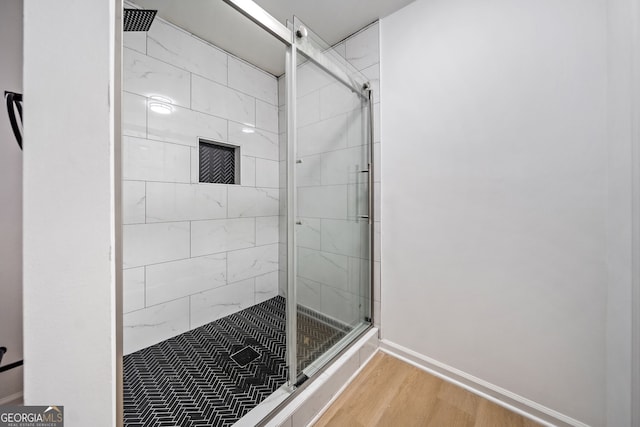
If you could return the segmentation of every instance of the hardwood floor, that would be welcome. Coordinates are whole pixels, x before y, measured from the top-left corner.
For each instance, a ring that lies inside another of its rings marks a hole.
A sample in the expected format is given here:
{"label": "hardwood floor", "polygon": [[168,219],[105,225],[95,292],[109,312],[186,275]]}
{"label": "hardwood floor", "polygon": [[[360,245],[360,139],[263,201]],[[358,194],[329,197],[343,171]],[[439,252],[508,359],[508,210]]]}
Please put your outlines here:
{"label": "hardwood floor", "polygon": [[313,426],[350,427],[393,426],[458,427],[534,427],[538,424],[459,387],[444,381],[426,372],[380,351]]}

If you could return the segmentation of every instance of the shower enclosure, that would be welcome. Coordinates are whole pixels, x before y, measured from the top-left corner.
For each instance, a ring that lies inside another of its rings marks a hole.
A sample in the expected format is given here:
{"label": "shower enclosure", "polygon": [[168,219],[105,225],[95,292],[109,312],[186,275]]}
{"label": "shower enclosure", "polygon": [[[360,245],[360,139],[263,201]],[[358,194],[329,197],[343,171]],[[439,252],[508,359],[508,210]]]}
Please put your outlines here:
{"label": "shower enclosure", "polygon": [[[365,77],[297,18],[283,25],[250,0],[225,0],[227,17],[211,16],[212,22],[224,27],[226,20],[241,19],[252,25],[253,49],[276,44],[276,62],[247,63],[241,49],[213,44],[196,35],[198,28],[161,8],[148,32],[126,34],[124,50],[123,92],[124,342],[125,425],[146,425],[167,422],[182,425],[230,425],[242,418],[247,425],[256,424],[262,417],[252,410],[274,391],[282,399],[295,393],[296,388],[316,374],[371,325],[373,186],[371,91]],[[126,4],[130,8],[154,7],[154,0],[139,0]],[[176,23],[163,19],[163,12],[175,18]]]}

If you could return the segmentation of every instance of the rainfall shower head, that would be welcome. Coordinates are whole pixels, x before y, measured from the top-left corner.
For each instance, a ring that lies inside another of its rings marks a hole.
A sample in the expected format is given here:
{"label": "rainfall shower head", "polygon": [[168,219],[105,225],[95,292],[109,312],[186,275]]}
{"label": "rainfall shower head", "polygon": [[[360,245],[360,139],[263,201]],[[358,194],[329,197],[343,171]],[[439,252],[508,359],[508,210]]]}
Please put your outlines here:
{"label": "rainfall shower head", "polygon": [[148,31],[155,17],[157,10],[133,9],[124,9],[124,20],[123,31]]}

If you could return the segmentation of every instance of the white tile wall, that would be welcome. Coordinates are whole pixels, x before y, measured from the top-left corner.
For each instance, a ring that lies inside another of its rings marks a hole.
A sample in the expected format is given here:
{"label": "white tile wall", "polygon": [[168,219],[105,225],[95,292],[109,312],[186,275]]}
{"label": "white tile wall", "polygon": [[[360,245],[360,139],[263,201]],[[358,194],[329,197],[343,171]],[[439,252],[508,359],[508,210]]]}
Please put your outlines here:
{"label": "white tile wall", "polygon": [[[362,120],[362,116],[357,120],[347,120],[347,143],[350,147],[363,145],[363,143],[367,141],[368,133],[368,128],[365,128],[366,122]],[[355,115],[359,114],[355,109],[351,114],[351,118]],[[376,107],[374,103],[374,112]]]}
{"label": "white tile wall", "polygon": [[298,129],[298,155],[301,156],[324,153],[335,150],[347,148],[347,115],[340,115],[326,120],[311,123]]}
{"label": "white tile wall", "polygon": [[278,131],[278,110],[277,106],[258,100],[256,100],[256,127],[262,129],[275,133],[279,132]]}
{"label": "white tile wall", "polygon": [[360,311],[359,309],[360,297],[341,290],[332,286],[323,286],[321,292],[322,309],[323,313],[346,324],[353,325],[358,324],[360,320]]}
{"label": "white tile wall", "polygon": [[320,90],[320,118],[322,120],[355,110],[359,111],[362,105],[361,102],[361,98],[356,95],[342,84],[340,83],[332,83],[332,84],[321,89]]}
{"label": "white tile wall", "polygon": [[367,150],[360,147],[355,147],[347,149],[322,153],[321,185],[333,185],[354,183],[361,182],[367,182],[368,178],[367,174],[360,172],[368,169]]}
{"label": "white tile wall", "polygon": [[185,108],[174,106],[172,114],[162,114],[149,110],[148,113],[148,137],[151,139],[198,147],[199,138],[216,141],[227,141],[227,121],[221,118],[195,111]]}
{"label": "white tile wall", "polygon": [[123,268],[130,268],[180,259],[189,258],[190,222],[171,222],[169,223],[124,225],[123,230]]}
{"label": "white tile wall", "polygon": [[146,53],[146,34],[142,32],[123,32],[123,46],[137,51],[144,54]]}
{"label": "white tile wall", "polygon": [[369,300],[370,298],[370,292],[368,288],[369,279],[371,276],[370,260],[357,257],[349,257],[349,278],[347,291],[355,295],[360,295]]}
{"label": "white tile wall", "polygon": [[181,298],[218,287],[226,285],[226,253],[218,254],[146,266],[146,304],[151,306]]}
{"label": "white tile wall", "polygon": [[144,267],[139,267],[137,268],[127,269],[123,271],[123,312],[126,313],[141,309],[145,307],[145,274]]}
{"label": "white tile wall", "polygon": [[225,286],[190,296],[191,304],[190,327],[195,328],[206,324],[255,304],[255,280],[251,278],[238,282],[229,284]]}
{"label": "white tile wall", "polygon": [[189,297],[177,300],[128,313],[123,316],[123,348],[125,355],[147,347],[170,337],[178,335],[189,330]]}
{"label": "white tile wall", "polygon": [[146,223],[191,220],[200,220],[225,218],[227,213],[227,186],[220,184],[206,184],[200,185],[154,182],[147,182],[146,187]]}
{"label": "white tile wall", "polygon": [[269,273],[255,278],[255,304],[265,301],[278,295],[278,270],[273,272]]}
{"label": "white tile wall", "polygon": [[234,251],[228,253],[228,275],[229,281],[238,281],[264,274],[276,271],[278,270],[278,244],[268,245]]}
{"label": "white tile wall", "polygon": [[322,171],[321,158],[321,154],[317,154],[299,158],[302,162],[296,164],[297,176],[297,182],[298,186],[317,186],[321,185],[321,175]]}
{"label": "white tile wall", "polygon": [[312,92],[331,84],[336,81],[332,77],[311,62],[308,62],[298,68],[297,91],[297,95],[300,97],[304,96]]}
{"label": "white tile wall", "polygon": [[301,224],[296,225],[297,241],[298,247],[304,247],[304,248],[320,250],[321,248],[321,218],[311,218],[299,217]]}
{"label": "white tile wall", "polygon": [[272,216],[268,217],[256,217],[256,246],[265,245],[274,243],[278,243],[279,239],[279,216]]}
{"label": "white tile wall", "polygon": [[226,86],[206,79],[196,75],[192,75],[192,83],[191,87],[192,101],[192,109],[209,114],[230,119],[234,121],[250,125],[255,125],[255,98],[232,89]]}
{"label": "white tile wall", "polygon": [[344,41],[340,43],[334,46],[333,45],[333,49],[336,53],[337,54],[343,58],[347,57],[346,56],[346,50],[345,43]]}
{"label": "white tile wall", "polygon": [[147,118],[146,114],[147,108],[147,101],[145,97],[127,92],[123,92],[122,101],[122,131],[124,135],[140,137],[145,138],[147,130]]}
{"label": "white tile wall", "polygon": [[348,212],[347,210],[348,206],[347,202],[348,186],[344,185],[336,186],[304,187],[298,188],[298,215],[302,217],[313,217],[339,219],[346,219]]}
{"label": "white tile wall", "polygon": [[279,162],[275,161],[257,158],[255,165],[255,171],[256,185],[257,187],[274,188],[278,188],[280,184],[280,177]]}
{"label": "white tile wall", "polygon": [[125,71],[123,78],[123,86],[125,91],[141,95],[146,97],[155,96],[160,96],[171,101],[172,104],[188,107],[190,106],[190,73],[161,61],[157,60],[133,50],[125,48],[123,50],[123,67]]}
{"label": "white tile wall", "polygon": [[321,290],[324,285],[306,278],[298,276],[297,283],[297,295],[298,303],[311,309],[322,312],[322,307]]}
{"label": "white tile wall", "polygon": [[[127,353],[139,349],[244,308],[275,294],[278,288],[279,194],[278,84],[274,77],[251,66],[157,17],[148,33],[125,34],[123,116],[123,191],[125,292],[126,322],[125,339]],[[199,183],[199,138],[240,146],[240,185]],[[151,95],[166,98],[171,114],[159,114],[148,109]]]}
{"label": "white tile wall", "polygon": [[[277,105],[278,101],[277,96],[277,84],[276,79],[251,65],[234,57],[229,57],[229,87],[230,87],[273,105]],[[273,131],[277,132],[277,129]]]}
{"label": "white tile wall", "polygon": [[320,120],[320,96],[317,90],[306,95],[299,97],[297,101],[299,106],[296,110],[298,123],[298,127],[302,127],[316,122]]}
{"label": "white tile wall", "polygon": [[184,146],[143,139],[123,136],[123,152],[122,171],[124,180],[180,182],[190,183],[190,148]]}
{"label": "white tile wall", "polygon": [[256,218],[234,218],[206,221],[194,221],[191,225],[191,252],[192,256],[198,256],[252,247],[256,246]]}
{"label": "white tile wall", "polygon": [[245,186],[252,187],[256,185],[256,158],[247,156],[242,156],[241,164],[241,178],[240,185]]}
{"label": "white tile wall", "polygon": [[227,62],[228,54],[178,28],[161,20],[156,19],[147,34],[147,54],[150,56],[222,84],[227,84]]}
{"label": "white tile wall", "polygon": [[241,146],[242,155],[273,160],[279,160],[280,155],[279,148],[278,134],[265,130],[251,127],[244,124],[230,121],[228,125],[228,133],[230,142]]}
{"label": "white tile wall", "polygon": [[298,248],[298,275],[310,280],[335,287],[346,291],[348,289],[349,273],[349,258],[346,256],[302,248]]}
{"label": "white tile wall", "polygon": [[228,216],[232,218],[239,217],[274,216],[279,214],[279,193],[278,189],[231,186],[228,190]]}
{"label": "white tile wall", "polygon": [[123,223],[126,224],[145,223],[145,181],[123,181],[122,186]]}
{"label": "white tile wall", "polygon": [[378,23],[367,28],[346,40],[346,59],[359,70],[362,70],[371,66],[379,62],[379,28]]}
{"label": "white tile wall", "polygon": [[368,221],[322,219],[321,224],[321,247],[322,251],[355,257],[367,258],[369,226]]}

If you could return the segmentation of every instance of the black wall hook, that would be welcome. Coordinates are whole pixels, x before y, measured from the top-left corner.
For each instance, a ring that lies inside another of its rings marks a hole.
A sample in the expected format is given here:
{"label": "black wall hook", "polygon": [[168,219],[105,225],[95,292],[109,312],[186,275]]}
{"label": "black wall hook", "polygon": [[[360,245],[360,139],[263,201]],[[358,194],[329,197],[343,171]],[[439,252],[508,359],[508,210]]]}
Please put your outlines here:
{"label": "black wall hook", "polygon": [[[14,92],[9,91],[5,91],[4,94],[5,96],[7,109],[12,129],[15,136],[20,149],[22,149],[22,122],[23,118],[22,105],[22,94]],[[20,121],[19,125],[15,112],[17,108]]]}

